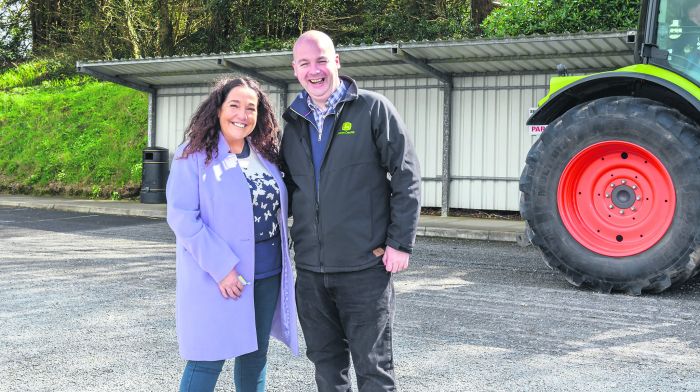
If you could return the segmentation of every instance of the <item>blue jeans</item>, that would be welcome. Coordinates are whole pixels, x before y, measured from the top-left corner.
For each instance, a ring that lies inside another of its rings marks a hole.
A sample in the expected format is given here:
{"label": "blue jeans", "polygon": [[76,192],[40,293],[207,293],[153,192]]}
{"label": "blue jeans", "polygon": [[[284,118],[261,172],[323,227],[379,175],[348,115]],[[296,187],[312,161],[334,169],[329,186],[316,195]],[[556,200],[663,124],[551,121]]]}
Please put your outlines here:
{"label": "blue jeans", "polygon": [[[281,273],[271,277],[255,281],[254,292],[254,298],[256,329],[258,345],[258,350],[253,352],[242,355],[236,358],[234,364],[234,383],[236,392],[264,392],[265,387],[267,356],[271,328],[274,312],[277,304],[280,288],[280,282]],[[214,391],[219,375],[223,367],[225,360],[213,361],[190,361],[186,364],[180,384],[180,392],[204,392]]]}

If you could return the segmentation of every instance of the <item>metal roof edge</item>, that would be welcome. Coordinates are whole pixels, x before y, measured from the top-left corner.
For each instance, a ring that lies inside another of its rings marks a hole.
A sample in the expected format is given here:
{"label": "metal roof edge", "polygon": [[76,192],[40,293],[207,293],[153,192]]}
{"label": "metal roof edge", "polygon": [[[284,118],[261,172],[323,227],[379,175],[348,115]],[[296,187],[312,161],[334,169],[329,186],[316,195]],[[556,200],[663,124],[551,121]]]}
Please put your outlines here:
{"label": "metal roof edge", "polygon": [[130,81],[120,78],[120,77],[108,75],[93,69],[89,69],[77,62],[76,65],[76,70],[80,73],[86,74],[91,76],[99,80],[107,81],[127,87],[140,91],[145,92],[151,94],[155,94],[156,90],[152,85]]}
{"label": "metal roof edge", "polygon": [[[523,36],[485,39],[474,38],[457,40],[442,40],[402,42],[376,44],[338,45],[335,50],[340,53],[374,49],[410,48],[462,46],[466,45],[470,46],[491,45],[501,43],[516,43],[562,41],[567,40],[582,40],[594,38],[625,38],[628,31],[610,31],[608,32],[594,32]],[[78,66],[83,67],[140,64],[155,64],[163,62],[173,62],[203,60],[210,60],[275,56],[291,56],[292,52],[289,48],[277,50],[242,52],[236,52],[202,55],[189,55],[136,59],[124,59],[89,61],[78,61]]]}
{"label": "metal roof edge", "polygon": [[405,42],[399,42],[398,47],[408,49],[415,48],[434,47],[438,46],[442,47],[457,46],[473,46],[488,45],[508,43],[530,43],[575,40],[587,40],[595,38],[626,38],[628,31],[609,31],[611,32],[587,33],[573,33],[542,35],[537,35],[497,38],[481,39],[446,40]]}
{"label": "metal roof edge", "polygon": [[292,56],[292,50],[271,50],[269,51],[243,52],[233,52],[225,53],[221,54],[221,58],[227,59],[232,58],[251,58],[258,57],[281,56]]}
{"label": "metal roof edge", "polygon": [[132,59],[103,60],[93,61],[78,61],[76,66],[82,67],[101,66],[120,65],[143,64],[155,64],[165,62],[181,62],[199,60],[217,60],[223,57],[221,55],[194,55],[190,56],[183,56],[161,57],[154,58]]}

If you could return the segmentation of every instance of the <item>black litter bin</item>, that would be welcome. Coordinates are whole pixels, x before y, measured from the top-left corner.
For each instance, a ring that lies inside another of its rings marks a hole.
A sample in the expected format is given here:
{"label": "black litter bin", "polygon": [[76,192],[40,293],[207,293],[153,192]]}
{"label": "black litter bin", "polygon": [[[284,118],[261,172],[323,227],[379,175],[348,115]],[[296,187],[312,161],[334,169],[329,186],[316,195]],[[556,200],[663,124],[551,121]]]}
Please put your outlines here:
{"label": "black litter bin", "polygon": [[160,147],[150,147],[143,150],[143,158],[142,183],[140,195],[140,202],[146,204],[166,203],[166,195],[165,191],[169,170],[169,163],[168,149]]}

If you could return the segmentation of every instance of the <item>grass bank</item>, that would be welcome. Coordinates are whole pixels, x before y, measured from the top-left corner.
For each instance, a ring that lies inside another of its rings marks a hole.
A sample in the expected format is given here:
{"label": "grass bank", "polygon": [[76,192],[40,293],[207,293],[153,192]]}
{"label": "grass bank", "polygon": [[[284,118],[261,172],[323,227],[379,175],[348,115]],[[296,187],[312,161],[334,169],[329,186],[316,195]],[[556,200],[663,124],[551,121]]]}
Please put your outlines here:
{"label": "grass bank", "polygon": [[[101,198],[125,198],[137,196],[141,180],[141,152],[146,145],[147,133],[147,96],[143,93],[110,83],[98,82],[82,76],[73,76],[68,78],[44,80],[37,85],[27,87],[25,82],[6,83],[0,90],[0,191],[33,194],[55,194]],[[13,78],[17,78],[18,70],[11,70]],[[0,82],[11,79],[0,74]]]}

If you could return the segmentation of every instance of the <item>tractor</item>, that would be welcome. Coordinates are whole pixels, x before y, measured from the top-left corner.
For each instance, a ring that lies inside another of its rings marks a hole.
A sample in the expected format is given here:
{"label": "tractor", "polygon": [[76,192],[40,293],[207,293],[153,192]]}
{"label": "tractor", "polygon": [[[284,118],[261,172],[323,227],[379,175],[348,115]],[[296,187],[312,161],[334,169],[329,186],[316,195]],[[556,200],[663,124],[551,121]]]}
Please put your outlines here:
{"label": "tractor", "polygon": [[587,287],[603,293],[620,292],[637,295],[647,292],[657,293],[682,283],[698,273],[700,261],[700,0],[642,0],[639,26],[628,41],[635,46],[633,65],[607,72],[570,76],[563,72],[551,79],[549,93],[538,104],[538,108],[527,121],[527,125],[546,125],[545,129],[529,150],[520,180],[520,214],[526,222],[526,238],[541,251],[546,264],[560,272],[572,285]]}

